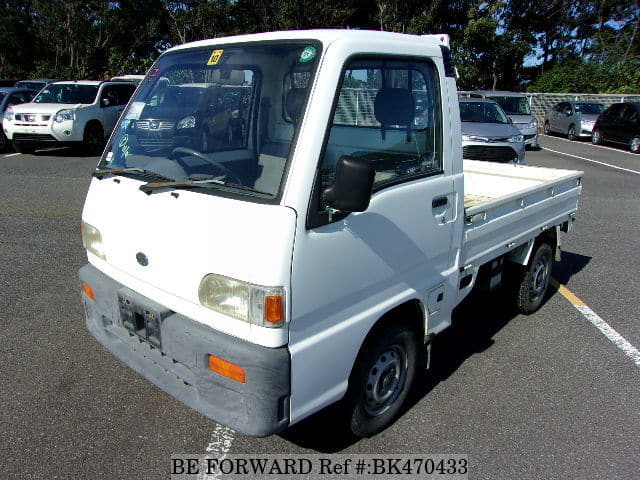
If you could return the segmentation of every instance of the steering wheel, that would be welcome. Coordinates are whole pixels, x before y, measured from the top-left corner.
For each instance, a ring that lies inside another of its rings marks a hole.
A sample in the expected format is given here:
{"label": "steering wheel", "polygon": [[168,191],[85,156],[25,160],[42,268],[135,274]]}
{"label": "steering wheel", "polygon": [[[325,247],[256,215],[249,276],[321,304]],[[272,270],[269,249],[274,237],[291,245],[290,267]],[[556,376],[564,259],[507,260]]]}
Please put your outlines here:
{"label": "steering wheel", "polygon": [[[180,157],[186,155],[193,156],[205,161],[215,167],[229,179],[233,183],[241,184],[241,182],[237,176],[229,169],[221,163],[213,159],[194,149],[183,147],[177,147],[172,150],[171,157]],[[177,158],[176,159],[183,167],[187,166]]]}

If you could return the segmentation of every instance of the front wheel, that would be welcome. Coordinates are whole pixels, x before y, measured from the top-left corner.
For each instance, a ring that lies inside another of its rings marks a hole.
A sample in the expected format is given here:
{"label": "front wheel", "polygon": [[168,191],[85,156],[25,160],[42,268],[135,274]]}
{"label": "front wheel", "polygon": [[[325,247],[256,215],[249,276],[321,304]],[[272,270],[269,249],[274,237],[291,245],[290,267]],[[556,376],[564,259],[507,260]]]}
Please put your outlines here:
{"label": "front wheel", "polygon": [[631,140],[630,145],[630,151],[637,154],[640,153],[640,136],[634,136]]}
{"label": "front wheel", "polygon": [[546,121],[544,125],[544,134],[546,135],[550,135],[551,133],[550,125],[548,121]]}
{"label": "front wheel", "polygon": [[369,437],[388,427],[397,417],[406,399],[416,373],[418,353],[418,340],[414,331],[408,326],[396,324],[381,329],[374,337],[367,340],[360,351],[350,378],[349,387],[345,400],[345,405],[352,433],[359,437]]}
{"label": "front wheel", "polygon": [[83,139],[83,148],[87,154],[92,156],[101,155],[104,144],[104,137],[103,130],[99,123],[89,123],[85,128]]}
{"label": "front wheel", "polygon": [[592,144],[597,145],[603,144],[602,143],[603,139],[602,138],[602,134],[601,130],[597,129],[594,129],[592,133]]}
{"label": "front wheel", "polygon": [[568,140],[573,141],[577,140],[576,139],[575,126],[573,125],[571,125],[568,130],[567,135]]}
{"label": "front wheel", "polygon": [[534,253],[529,262],[525,267],[513,266],[518,269],[513,283],[515,306],[518,312],[525,314],[531,314],[538,310],[542,304],[547,290],[551,273],[553,262],[553,254],[551,246],[547,243],[540,243]]}

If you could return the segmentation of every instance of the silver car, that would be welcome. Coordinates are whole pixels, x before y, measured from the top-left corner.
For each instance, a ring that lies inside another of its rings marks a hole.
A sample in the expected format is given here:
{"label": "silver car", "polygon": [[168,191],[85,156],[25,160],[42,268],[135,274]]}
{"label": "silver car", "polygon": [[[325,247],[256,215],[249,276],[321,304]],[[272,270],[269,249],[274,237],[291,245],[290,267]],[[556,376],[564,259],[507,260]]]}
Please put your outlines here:
{"label": "silver car", "polygon": [[477,98],[460,98],[459,102],[462,125],[462,142],[464,159],[491,161],[505,163],[524,163],[525,151],[525,145],[523,136],[508,117],[500,106],[495,101]]}
{"label": "silver car", "polygon": [[544,125],[544,132],[548,135],[554,132],[562,134],[566,134],[569,140],[575,140],[581,137],[591,137],[594,124],[598,117],[604,111],[604,107],[601,103],[587,102],[564,101],[557,104],[547,113]]}
{"label": "silver car", "polygon": [[538,133],[538,122],[535,116],[531,112],[529,100],[523,93],[504,91],[488,91],[480,90],[471,93],[471,97],[478,97],[492,100],[497,102],[523,136],[525,142],[525,146],[535,150],[539,149],[537,137]]}

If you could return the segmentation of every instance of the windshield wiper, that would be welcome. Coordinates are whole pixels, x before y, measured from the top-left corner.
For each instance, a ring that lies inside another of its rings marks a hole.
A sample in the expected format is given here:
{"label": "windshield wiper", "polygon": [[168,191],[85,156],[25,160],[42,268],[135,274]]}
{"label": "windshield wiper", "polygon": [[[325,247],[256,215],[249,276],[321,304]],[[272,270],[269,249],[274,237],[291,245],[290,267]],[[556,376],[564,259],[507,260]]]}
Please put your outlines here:
{"label": "windshield wiper", "polygon": [[134,173],[140,173],[144,177],[157,179],[162,180],[172,180],[169,178],[154,172],[140,168],[134,167],[127,167],[125,168],[101,169],[97,169],[92,172],[92,175],[100,180],[105,177],[104,176],[113,174]]}
{"label": "windshield wiper", "polygon": [[183,181],[161,182],[151,182],[140,186],[139,189],[147,194],[151,194],[153,191],[166,188],[185,188],[205,186],[205,185],[212,184],[219,185],[266,195],[271,195],[267,192],[264,192],[253,188],[238,184],[217,179],[207,179],[205,180],[191,180]]}

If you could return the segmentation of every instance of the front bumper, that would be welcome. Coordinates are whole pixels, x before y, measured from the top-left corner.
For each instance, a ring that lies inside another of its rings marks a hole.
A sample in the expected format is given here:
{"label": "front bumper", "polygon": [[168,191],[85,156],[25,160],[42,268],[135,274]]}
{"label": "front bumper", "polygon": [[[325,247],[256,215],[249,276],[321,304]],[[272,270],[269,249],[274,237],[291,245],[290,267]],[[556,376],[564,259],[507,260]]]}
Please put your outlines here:
{"label": "front bumper", "polygon": [[[214,330],[189,318],[171,311],[125,287],[104,274],[91,265],[86,265],[80,271],[80,280],[90,285],[96,295],[93,301],[86,294],[82,294],[85,307],[87,328],[101,344],[127,365],[166,392],[207,417],[247,435],[261,437],[283,430],[289,423],[290,375],[290,355],[287,347],[275,348],[262,347]],[[126,328],[121,319],[119,297],[130,299],[142,310],[157,312],[163,320],[160,327],[161,348],[156,347],[152,338],[148,340]],[[208,354],[213,354],[243,367],[246,374],[246,383],[241,383],[211,371],[208,367]]]}
{"label": "front bumper", "polygon": [[67,144],[69,142],[81,142],[83,139],[83,128],[78,121],[67,121],[58,123],[53,120],[53,116],[45,115],[37,115],[33,115],[34,118],[44,117],[47,119],[31,123],[17,120],[10,122],[6,120],[3,121],[3,128],[8,139],[18,143],[27,143],[34,146],[39,145],[46,146]]}

